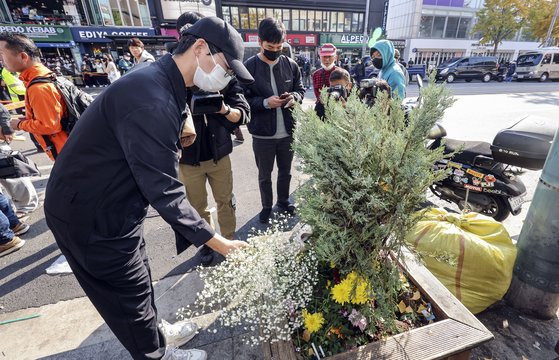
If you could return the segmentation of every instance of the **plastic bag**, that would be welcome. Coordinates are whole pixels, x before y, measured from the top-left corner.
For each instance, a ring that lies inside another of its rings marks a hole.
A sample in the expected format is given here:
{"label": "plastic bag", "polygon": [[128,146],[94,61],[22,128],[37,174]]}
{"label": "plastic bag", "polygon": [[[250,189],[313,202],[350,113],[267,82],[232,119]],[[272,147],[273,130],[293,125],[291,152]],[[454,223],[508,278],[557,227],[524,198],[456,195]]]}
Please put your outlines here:
{"label": "plastic bag", "polygon": [[406,242],[419,253],[428,269],[474,314],[481,312],[504,296],[510,285],[516,254],[516,247],[503,225],[489,217],[475,213],[470,213],[462,215],[449,213],[442,209],[433,208],[424,212],[423,218],[415,227],[406,238]]}

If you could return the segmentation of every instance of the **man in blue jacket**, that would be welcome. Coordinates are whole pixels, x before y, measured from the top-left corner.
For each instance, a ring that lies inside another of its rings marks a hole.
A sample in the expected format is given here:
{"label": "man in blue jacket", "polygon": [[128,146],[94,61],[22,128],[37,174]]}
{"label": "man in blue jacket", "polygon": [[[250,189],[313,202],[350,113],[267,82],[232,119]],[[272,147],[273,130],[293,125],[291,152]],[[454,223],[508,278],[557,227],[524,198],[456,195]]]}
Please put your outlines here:
{"label": "man in blue jacket", "polygon": [[[193,337],[197,329],[192,323],[176,327],[164,322],[158,327],[157,312],[143,233],[143,223],[150,204],[175,231],[178,252],[192,245],[199,246],[206,245],[224,255],[243,246],[243,242],[226,239],[216,233],[188,202],[183,184],[177,179],[184,121],[181,115],[186,111],[187,87],[221,90],[231,81],[233,73],[240,82],[250,82],[254,80],[242,63],[244,50],[242,38],[234,28],[217,17],[206,17],[185,31],[173,55],[168,54],[150,65],[127,74],[104,91],[83,113],[51,172],[44,206],[46,221],[81,286],[107,324],[134,359],[175,359],[206,360],[204,351],[167,348],[166,342],[179,347]],[[102,358],[115,357],[106,353]]]}
{"label": "man in blue jacket", "polygon": [[406,95],[405,90],[405,76],[402,71],[394,56],[395,52],[395,49],[391,41],[387,40],[380,40],[375,43],[371,49],[371,56],[373,65],[380,70],[378,77],[381,79],[386,80],[392,89],[392,97],[397,96],[404,100]]}

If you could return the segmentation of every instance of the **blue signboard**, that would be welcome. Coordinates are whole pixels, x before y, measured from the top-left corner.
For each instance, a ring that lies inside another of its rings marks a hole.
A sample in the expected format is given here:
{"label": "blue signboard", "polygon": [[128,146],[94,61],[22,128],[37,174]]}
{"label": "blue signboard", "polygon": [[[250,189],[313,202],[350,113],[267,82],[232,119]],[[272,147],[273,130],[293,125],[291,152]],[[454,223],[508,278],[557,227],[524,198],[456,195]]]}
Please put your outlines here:
{"label": "blue signboard", "polygon": [[156,31],[152,28],[132,27],[109,27],[106,26],[102,27],[71,27],[70,29],[73,37],[76,42],[97,43],[105,43],[113,41],[105,36],[113,36],[128,36],[133,37],[154,36]]}

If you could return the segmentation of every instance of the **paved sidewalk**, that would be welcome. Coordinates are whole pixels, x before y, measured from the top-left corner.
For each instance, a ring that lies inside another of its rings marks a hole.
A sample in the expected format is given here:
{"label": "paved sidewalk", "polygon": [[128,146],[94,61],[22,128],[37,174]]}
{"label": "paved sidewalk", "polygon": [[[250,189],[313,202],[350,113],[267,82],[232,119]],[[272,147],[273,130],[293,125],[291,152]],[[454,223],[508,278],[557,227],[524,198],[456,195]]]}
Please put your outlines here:
{"label": "paved sidewalk", "polygon": [[[1,342],[0,349],[0,359],[50,359],[55,360],[86,359],[121,360],[132,359],[128,353],[115,337],[86,297],[82,297],[71,300],[43,306],[39,308],[31,308],[8,313],[0,314],[0,321],[10,320],[39,313],[40,317],[4,325],[0,325]],[[208,353],[208,359],[224,360],[233,359],[253,360],[262,359],[261,347],[249,347],[242,342],[243,331],[219,328],[213,326],[216,317],[215,313],[198,318],[196,321],[202,328],[199,334],[184,347],[203,349]],[[175,313],[179,307],[192,303],[196,292],[202,289],[202,285],[197,272],[168,277],[154,284],[159,317],[170,322],[176,322]]]}

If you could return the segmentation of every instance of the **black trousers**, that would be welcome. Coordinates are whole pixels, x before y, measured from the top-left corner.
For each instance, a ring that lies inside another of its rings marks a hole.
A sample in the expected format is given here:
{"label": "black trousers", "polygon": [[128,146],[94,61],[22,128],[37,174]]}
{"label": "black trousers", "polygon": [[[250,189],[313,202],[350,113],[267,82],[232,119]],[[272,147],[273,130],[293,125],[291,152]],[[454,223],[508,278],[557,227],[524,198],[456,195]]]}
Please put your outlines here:
{"label": "black trousers", "polygon": [[277,159],[278,174],[277,183],[277,196],[279,204],[289,204],[289,192],[291,177],[291,167],[294,153],[291,147],[293,140],[291,136],[281,139],[263,139],[253,138],[253,149],[258,170],[258,176],[262,207],[266,209],[272,208],[273,204],[272,181],[271,177],[275,161]]}
{"label": "black trousers", "polygon": [[141,224],[134,226],[133,230],[121,237],[109,238],[96,233],[80,233],[79,229],[45,212],[48,225],[52,232],[61,251],[66,258],[76,278],[88,297],[114,334],[135,359],[159,359],[164,355],[166,344],[165,339],[157,325],[157,312],[154,300],[154,291],[151,280],[151,274],[146,253]]}

